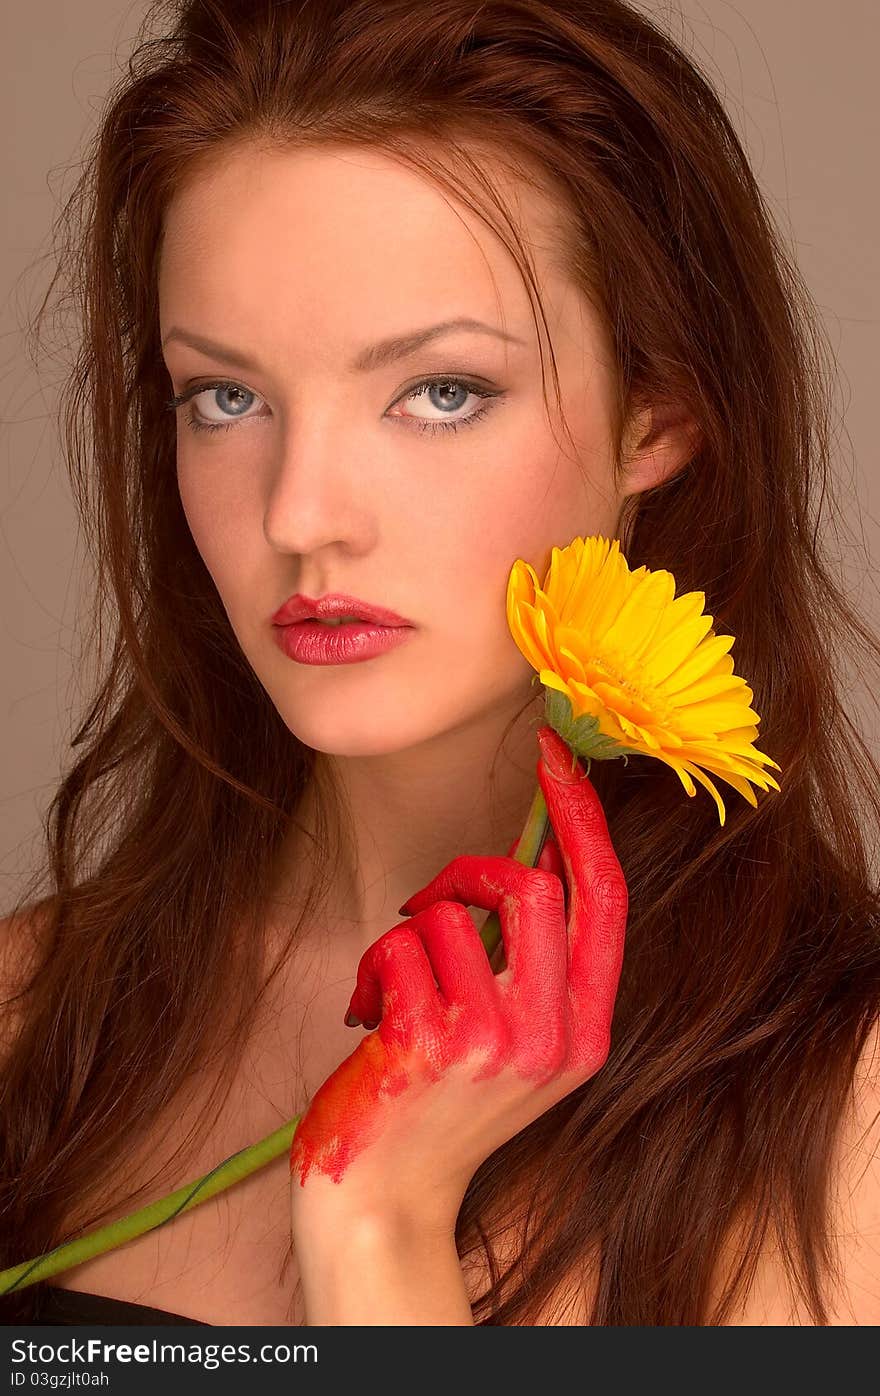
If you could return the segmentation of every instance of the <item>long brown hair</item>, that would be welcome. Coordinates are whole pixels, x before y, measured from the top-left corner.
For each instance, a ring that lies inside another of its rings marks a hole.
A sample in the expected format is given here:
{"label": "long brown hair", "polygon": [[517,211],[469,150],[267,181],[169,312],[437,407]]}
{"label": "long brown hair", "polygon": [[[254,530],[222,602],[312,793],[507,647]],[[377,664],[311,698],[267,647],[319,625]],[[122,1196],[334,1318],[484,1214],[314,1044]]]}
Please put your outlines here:
{"label": "long brown hair", "polygon": [[[271,861],[312,775],[312,754],[287,728],[243,657],[187,527],[176,486],[174,425],[158,338],[157,267],[165,205],[189,174],[240,143],[289,150],[331,142],[365,143],[398,156],[482,217],[506,243],[543,315],[527,249],[478,152],[481,145],[554,192],[559,209],[559,260],[602,313],[616,353],[615,443],[637,403],[680,403],[700,426],[699,448],[675,478],[626,501],[619,531],[630,565],[670,568],[680,591],[702,589],[717,632],[732,633],[762,721],[760,746],[781,765],[781,794],[728,801],[724,828],[709,798],[684,799],[676,775],[660,762],[595,762],[591,771],[630,890],[627,947],[608,1060],[600,1073],[495,1152],[474,1175],[457,1221],[460,1256],[485,1255],[493,1282],[474,1307],[477,1323],[527,1324],[561,1281],[576,1277],[596,1246],[602,1259],[591,1322],[608,1326],[722,1323],[749,1284],[760,1241],[773,1228],[794,1282],[818,1324],[829,1320],[825,1283],[836,1274],[828,1221],[830,1159],[880,999],[878,888],[872,881],[869,841],[880,825],[880,771],[841,700],[847,659],[863,674],[880,649],[824,554],[822,509],[833,499],[833,363],[810,298],[772,223],[740,143],[711,85],[661,28],[620,0],[297,0],[184,0],[153,6],[60,222],[56,286],[67,287],[81,335],[62,405],[65,451],[96,574],[94,638],[100,677],[72,746],[80,748],[47,814],[48,858],[32,974],[14,1001],[17,1027],[0,1084],[0,1266],[36,1256],[109,1216],[111,1205],[83,1204],[205,1061],[235,1064],[270,976],[255,949]],[[525,1178],[532,1180],[519,1253],[500,1268],[486,1221]],[[742,1263],[713,1309],[709,1285],[724,1239],[741,1215],[752,1229]],[[340,826],[328,791],[320,790],[312,907],[319,904]],[[16,1320],[31,1315],[36,1285],[6,1300]],[[22,951],[30,921],[14,922]]]}

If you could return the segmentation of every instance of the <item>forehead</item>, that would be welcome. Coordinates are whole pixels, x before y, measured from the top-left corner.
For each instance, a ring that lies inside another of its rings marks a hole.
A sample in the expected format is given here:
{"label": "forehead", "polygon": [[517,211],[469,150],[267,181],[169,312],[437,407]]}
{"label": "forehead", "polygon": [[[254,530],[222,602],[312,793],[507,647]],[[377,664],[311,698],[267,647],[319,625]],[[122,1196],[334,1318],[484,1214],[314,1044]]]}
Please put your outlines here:
{"label": "forehead", "polygon": [[[164,326],[181,320],[207,334],[233,331],[237,340],[264,339],[271,326],[283,336],[282,319],[295,338],[318,327],[325,340],[309,347],[332,354],[364,338],[365,327],[391,332],[461,313],[489,321],[533,341],[536,333],[528,294],[515,261],[491,227],[426,176],[379,150],[327,146],[312,150],[268,151],[243,146],[217,153],[178,190],[165,215],[159,271],[160,315]],[[564,322],[572,312],[572,287],[559,267],[561,232],[553,198],[495,161],[490,168],[531,255],[549,321]],[[445,147],[439,142],[428,153],[441,161]]]}

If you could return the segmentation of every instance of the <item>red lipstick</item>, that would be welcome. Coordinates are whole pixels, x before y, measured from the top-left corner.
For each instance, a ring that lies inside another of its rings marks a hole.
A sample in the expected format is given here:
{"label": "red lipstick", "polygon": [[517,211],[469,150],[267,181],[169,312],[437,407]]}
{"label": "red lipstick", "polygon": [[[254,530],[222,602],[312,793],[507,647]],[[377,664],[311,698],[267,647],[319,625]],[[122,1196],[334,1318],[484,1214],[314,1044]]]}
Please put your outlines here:
{"label": "red lipstick", "polygon": [[290,597],[271,618],[273,625],[286,625],[308,619],[336,619],[345,615],[353,615],[359,620],[389,627],[412,626],[413,623],[385,608],[365,602],[347,594],[331,593],[315,600],[298,593]]}
{"label": "red lipstick", "polygon": [[[274,637],[282,650],[296,662],[319,665],[359,662],[373,657],[404,642],[414,628],[413,624],[396,613],[346,594],[332,593],[316,600],[297,593],[288,599],[271,618],[275,630]],[[342,620],[339,625],[325,625],[326,620],[338,620],[345,617],[356,617]]]}

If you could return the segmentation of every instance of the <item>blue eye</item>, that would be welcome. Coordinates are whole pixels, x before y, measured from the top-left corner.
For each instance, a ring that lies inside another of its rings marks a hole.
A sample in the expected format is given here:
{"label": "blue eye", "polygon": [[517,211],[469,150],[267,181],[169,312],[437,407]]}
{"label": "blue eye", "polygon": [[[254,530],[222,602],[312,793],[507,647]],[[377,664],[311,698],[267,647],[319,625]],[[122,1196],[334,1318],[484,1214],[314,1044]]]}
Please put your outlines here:
{"label": "blue eye", "polygon": [[445,421],[434,421],[409,417],[400,419],[414,422],[418,431],[455,431],[459,426],[472,425],[484,418],[491,409],[491,401],[501,396],[499,391],[487,389],[464,379],[437,376],[424,380],[406,394],[400,401],[405,402],[428,391],[440,390],[448,395],[455,389],[464,389],[466,395],[476,396],[483,401],[483,406],[473,410],[467,415]]}
{"label": "blue eye", "polygon": [[[503,396],[502,391],[490,389],[463,378],[435,375],[420,382],[397,401],[404,402],[435,389],[442,389],[448,394],[455,389],[464,389],[466,393],[482,400],[483,404],[466,415],[447,421],[432,421],[409,416],[396,418],[403,421],[412,422],[420,432],[455,431],[459,426],[472,425],[486,416],[493,400]],[[209,392],[214,392],[216,402],[217,394],[227,391],[249,399],[263,401],[259,396],[239,384],[229,380],[217,380],[212,382],[195,385],[174,397],[166,405],[168,410],[174,410],[193,399]],[[187,425],[194,431],[226,431],[238,425],[238,421],[210,422],[192,408],[186,415]],[[235,414],[241,420],[247,420],[242,410]]]}
{"label": "blue eye", "polygon": [[[244,396],[251,399],[256,399],[257,395],[240,385],[231,381],[219,380],[211,383],[195,385],[180,395],[171,399],[167,404],[168,410],[173,410],[197,397],[213,392],[216,400],[218,394],[228,392]],[[224,422],[209,422],[192,408],[186,415],[187,424],[194,430],[228,430],[238,424],[235,420]],[[241,416],[241,411],[234,415]]]}

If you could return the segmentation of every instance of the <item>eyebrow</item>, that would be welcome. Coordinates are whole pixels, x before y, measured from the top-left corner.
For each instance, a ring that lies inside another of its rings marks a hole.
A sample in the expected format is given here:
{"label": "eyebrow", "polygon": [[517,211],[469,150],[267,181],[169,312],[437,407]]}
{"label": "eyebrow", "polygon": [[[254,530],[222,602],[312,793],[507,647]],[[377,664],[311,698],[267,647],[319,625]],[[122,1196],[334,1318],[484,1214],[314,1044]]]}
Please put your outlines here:
{"label": "eyebrow", "polygon": [[[348,367],[353,372],[369,372],[411,354],[438,337],[454,330],[466,330],[485,334],[525,347],[526,341],[505,331],[470,317],[457,317],[422,329],[384,339],[360,351]],[[260,371],[261,366],[257,360],[234,349],[178,327],[173,327],[161,342],[163,348],[171,341],[178,341],[231,366],[247,372]]]}

